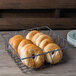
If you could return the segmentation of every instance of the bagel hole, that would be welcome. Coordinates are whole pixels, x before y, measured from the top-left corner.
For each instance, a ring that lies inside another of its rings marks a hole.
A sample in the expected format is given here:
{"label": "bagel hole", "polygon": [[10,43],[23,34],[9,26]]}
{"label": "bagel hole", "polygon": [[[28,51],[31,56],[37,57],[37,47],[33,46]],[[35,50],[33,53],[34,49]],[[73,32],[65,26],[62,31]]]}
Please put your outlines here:
{"label": "bagel hole", "polygon": [[51,53],[54,54],[54,52]]}
{"label": "bagel hole", "polygon": [[35,57],[35,55],[33,53],[32,56],[33,60]]}

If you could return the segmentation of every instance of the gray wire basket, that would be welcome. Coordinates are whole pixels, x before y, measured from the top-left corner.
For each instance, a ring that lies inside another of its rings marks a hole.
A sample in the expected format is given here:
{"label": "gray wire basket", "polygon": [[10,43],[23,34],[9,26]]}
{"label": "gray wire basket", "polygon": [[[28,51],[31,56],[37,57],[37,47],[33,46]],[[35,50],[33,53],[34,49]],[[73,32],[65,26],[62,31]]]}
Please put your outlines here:
{"label": "gray wire basket", "polygon": [[[64,53],[65,54],[64,52],[66,49],[74,47],[74,46],[69,44],[67,40],[63,38],[63,37],[52,30],[47,26],[42,26],[44,27],[38,27],[30,29],[19,31],[11,32],[3,34],[1,34],[2,37],[5,41],[5,49],[8,53],[18,66],[21,70],[24,74],[25,73],[35,71],[42,69],[43,69],[49,66],[49,68],[51,64],[49,64],[46,62],[44,62],[42,66],[38,69],[30,68],[24,65],[21,60],[26,59],[32,58],[38,56],[45,54],[52,53],[53,52],[62,50],[63,52],[63,57],[61,61],[59,62],[62,63],[65,59],[64,55],[65,57]],[[20,58],[20,57],[11,46],[8,42],[10,38],[14,36],[15,35],[20,34],[18,35],[23,35],[25,37],[29,31],[31,31],[32,30],[37,30],[44,33],[45,34],[46,34],[52,37],[55,43],[59,45],[61,48],[62,49],[55,50],[48,52],[44,53],[29,57],[25,58]],[[15,52],[16,56],[15,57],[9,48],[9,45],[11,47],[14,52]]]}

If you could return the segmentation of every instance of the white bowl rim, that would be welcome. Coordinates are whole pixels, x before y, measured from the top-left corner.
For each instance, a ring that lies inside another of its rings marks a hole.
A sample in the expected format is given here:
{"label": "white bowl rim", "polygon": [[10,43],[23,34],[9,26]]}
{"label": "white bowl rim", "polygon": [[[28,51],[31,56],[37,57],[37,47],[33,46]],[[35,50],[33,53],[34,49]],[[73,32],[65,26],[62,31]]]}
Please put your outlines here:
{"label": "white bowl rim", "polygon": [[76,30],[71,30],[72,31],[68,32],[67,37],[69,37],[71,40],[76,42],[76,40],[71,37],[70,38],[70,33],[74,31],[76,31]]}

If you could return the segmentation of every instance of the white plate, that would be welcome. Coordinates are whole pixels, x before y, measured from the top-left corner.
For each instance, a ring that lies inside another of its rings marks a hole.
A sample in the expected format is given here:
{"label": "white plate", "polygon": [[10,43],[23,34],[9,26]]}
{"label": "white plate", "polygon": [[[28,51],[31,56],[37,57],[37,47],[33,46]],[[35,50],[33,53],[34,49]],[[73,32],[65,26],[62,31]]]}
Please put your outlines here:
{"label": "white plate", "polygon": [[71,30],[73,31],[68,32],[67,36],[67,40],[68,42],[76,47],[76,30]]}

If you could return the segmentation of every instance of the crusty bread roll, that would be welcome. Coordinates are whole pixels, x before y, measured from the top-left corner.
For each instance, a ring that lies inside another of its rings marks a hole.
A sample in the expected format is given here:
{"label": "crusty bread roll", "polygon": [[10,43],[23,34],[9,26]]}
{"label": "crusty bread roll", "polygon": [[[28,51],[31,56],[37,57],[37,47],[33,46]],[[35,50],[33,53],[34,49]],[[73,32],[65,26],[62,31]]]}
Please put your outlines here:
{"label": "crusty bread roll", "polygon": [[18,53],[20,56],[20,51],[23,46],[27,44],[31,44],[33,43],[29,40],[25,39],[23,39],[20,43],[18,47]]}
{"label": "crusty bread roll", "polygon": [[36,30],[32,30],[34,31],[31,31],[27,34],[26,39],[32,40],[33,36],[37,33],[39,32]]}
{"label": "crusty bread roll", "polygon": [[[23,58],[30,57],[34,55],[42,54],[43,53],[41,49],[35,45],[33,44],[29,44],[25,45],[21,50],[20,53],[20,57]],[[41,56],[37,56],[30,58],[22,60],[23,64],[29,67],[34,68],[38,68],[43,64],[44,60],[44,55],[39,55]]]}
{"label": "crusty bread roll", "polygon": [[43,33],[38,32],[38,33],[35,34],[32,39],[32,41],[35,45],[36,40],[39,36],[43,34]]}
{"label": "crusty bread roll", "polygon": [[40,35],[36,40],[36,42],[35,42],[37,46],[40,46],[40,43],[45,39],[49,39],[52,43],[53,41],[53,39],[47,35]]}
{"label": "crusty bread roll", "polygon": [[[56,64],[57,63],[61,60],[62,56],[62,51],[58,51],[54,52],[46,54],[46,61],[52,64]],[[60,49],[60,47],[58,45],[54,43],[52,43],[48,44],[44,49],[44,52],[47,52],[55,50]]]}

